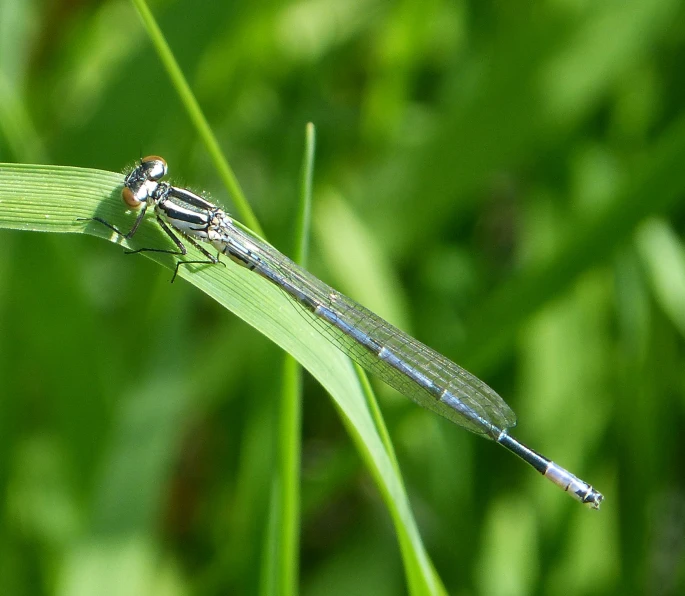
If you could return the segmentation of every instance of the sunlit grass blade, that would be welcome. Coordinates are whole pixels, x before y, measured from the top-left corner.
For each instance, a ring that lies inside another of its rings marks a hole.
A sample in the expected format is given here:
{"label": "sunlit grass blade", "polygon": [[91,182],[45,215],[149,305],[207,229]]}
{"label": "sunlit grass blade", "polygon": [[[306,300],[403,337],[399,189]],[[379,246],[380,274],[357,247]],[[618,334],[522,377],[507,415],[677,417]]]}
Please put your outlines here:
{"label": "sunlit grass blade", "polygon": [[[282,292],[263,279],[228,261],[226,267],[204,266],[181,268],[180,275],[264,334],[298,360],[328,391],[343,416],[343,420],[376,483],[394,522],[404,560],[409,589],[412,594],[445,593],[424,548],[393,458],[387,452],[370,412],[351,362],[308,324],[298,310]],[[132,213],[125,214],[119,196],[123,179],[122,174],[69,167],[4,164],[0,166],[0,228],[20,230],[65,233],[86,233],[114,241],[131,248],[146,246],[167,247],[170,241],[157,226],[147,223],[142,226],[132,242],[116,237],[102,226],[76,220],[97,216],[113,223],[121,229],[128,229],[136,216]],[[175,259],[171,255],[148,254],[151,259],[173,270]],[[193,247],[189,247],[189,261],[201,257]]]}

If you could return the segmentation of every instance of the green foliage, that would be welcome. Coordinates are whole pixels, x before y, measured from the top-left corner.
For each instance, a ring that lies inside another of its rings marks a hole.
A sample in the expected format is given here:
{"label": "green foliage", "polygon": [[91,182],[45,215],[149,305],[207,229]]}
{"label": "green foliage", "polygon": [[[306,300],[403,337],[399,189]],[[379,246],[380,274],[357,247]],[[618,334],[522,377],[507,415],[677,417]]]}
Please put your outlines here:
{"label": "green foliage", "polygon": [[[638,3],[551,2],[544,4],[303,0],[290,3],[163,2],[152,5],[158,25],[209,124],[206,130],[185,109],[132,4],[121,0],[90,4],[0,1],[0,162],[67,164],[74,167],[4,166],[0,172],[0,227],[110,235],[74,220],[96,213],[124,227],[132,221],[118,198],[122,171],[142,154],[164,155],[174,182],[202,191],[236,214],[245,212],[230,201],[245,192],[272,244],[284,249],[297,242],[297,205],[306,121],[317,124],[310,270],[478,374],[501,393],[520,417],[516,436],[592,483],[607,496],[601,512],[588,512],[493,444],[471,435],[374,383],[395,455],[349,364],[308,329],[281,294],[240,268],[197,267],[171,286],[169,269],[82,234],[0,233],[0,490],[4,496],[0,536],[0,586],[9,594],[209,594],[269,591],[269,549],[280,529],[274,498],[281,448],[282,352],[253,326],[304,362],[336,400],[334,409],[320,385],[304,377],[299,589],[304,594],[416,594],[434,572],[450,593],[512,594],[681,593],[685,587],[685,521],[685,401],[683,196],[685,11],[675,0]],[[136,247],[168,242],[151,223],[135,237]],[[207,296],[213,296],[251,324],[246,326]],[[219,161],[223,152],[233,168],[235,185]],[[209,130],[219,142],[207,152]]]}

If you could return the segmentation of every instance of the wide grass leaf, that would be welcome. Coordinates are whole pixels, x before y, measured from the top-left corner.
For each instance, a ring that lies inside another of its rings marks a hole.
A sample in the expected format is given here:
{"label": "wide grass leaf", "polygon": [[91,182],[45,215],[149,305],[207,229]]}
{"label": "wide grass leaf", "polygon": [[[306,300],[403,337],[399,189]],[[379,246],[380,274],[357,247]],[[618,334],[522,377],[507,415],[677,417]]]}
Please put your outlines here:
{"label": "wide grass leaf", "polygon": [[[328,391],[342,415],[343,419],[379,489],[394,522],[404,560],[409,589],[412,594],[445,593],[424,548],[400,476],[380,437],[351,362],[312,327],[283,292],[250,271],[228,261],[225,266],[194,266],[181,268],[179,274],[265,335],[298,360]],[[172,247],[171,242],[157,226],[149,222],[143,224],[132,241],[125,241],[97,223],[78,220],[98,216],[127,231],[135,220],[135,213],[125,213],[120,196],[124,176],[118,173],[71,167],[7,164],[0,164],[0,228],[57,233],[87,233],[116,242],[132,249],[143,247]],[[146,253],[147,257],[171,269],[176,265],[173,255]],[[196,250],[189,246],[188,260],[204,258]]]}

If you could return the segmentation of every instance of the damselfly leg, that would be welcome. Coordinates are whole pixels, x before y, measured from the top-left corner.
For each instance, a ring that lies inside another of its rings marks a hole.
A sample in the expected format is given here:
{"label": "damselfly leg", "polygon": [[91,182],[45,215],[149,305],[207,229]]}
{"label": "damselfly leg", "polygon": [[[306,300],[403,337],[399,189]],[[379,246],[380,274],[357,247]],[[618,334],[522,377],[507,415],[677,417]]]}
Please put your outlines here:
{"label": "damselfly leg", "polygon": [[136,234],[149,206],[153,208],[159,225],[176,246],[176,250],[146,247],[133,250],[125,250],[125,254],[132,254],[150,252],[184,256],[188,254],[186,246],[165,221],[164,217],[173,222],[174,229],[203,254],[207,260],[177,260],[171,283],[175,280],[181,265],[204,264],[225,264],[195,241],[186,230],[196,233],[209,226],[203,214],[182,207],[188,205],[202,213],[210,203],[184,189],[178,189],[159,180],[167,174],[167,164],[163,158],[156,156],[149,156],[141,159],[137,166],[125,177],[122,199],[131,209],[141,209],[131,229],[126,234],[114,225],[99,217],[87,218],[79,218],[79,221],[96,221],[126,239],[130,239]]}
{"label": "damselfly leg", "polygon": [[[177,247],[178,251],[165,249],[149,248],[146,247],[134,250],[126,250],[124,254],[135,254],[145,252],[150,252],[163,253],[184,256],[188,254],[187,249],[179,237],[175,235],[166,223],[157,215],[157,221],[164,232],[170,237]],[[206,264],[210,265],[221,264],[225,266],[225,264],[191,238],[186,236],[186,240],[192,244],[197,249],[208,259],[204,260],[177,260],[175,269],[171,281],[172,284],[176,278],[181,265],[201,264]]]}
{"label": "damselfly leg", "polygon": [[129,232],[123,232],[114,225],[99,217],[85,218],[77,218],[77,221],[94,221],[102,224],[127,240],[133,237],[137,231],[145,215],[148,206],[144,203],[141,210]]}

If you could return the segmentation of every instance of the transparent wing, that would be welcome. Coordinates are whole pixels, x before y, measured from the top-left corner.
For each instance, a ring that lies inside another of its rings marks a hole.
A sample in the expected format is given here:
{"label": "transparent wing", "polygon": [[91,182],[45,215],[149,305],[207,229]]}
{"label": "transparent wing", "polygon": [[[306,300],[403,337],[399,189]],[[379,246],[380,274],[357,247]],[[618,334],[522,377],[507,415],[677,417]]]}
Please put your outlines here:
{"label": "transparent wing", "polygon": [[[432,349],[395,327],[358,303],[338,292],[299,266],[266,242],[241,228],[233,227],[236,243],[250,247],[254,253],[250,258],[256,272],[283,289],[296,305],[301,301],[289,289],[295,287],[301,295],[333,312],[342,325],[356,330],[358,336],[350,335],[300,304],[300,312],[319,332],[356,363],[420,405],[441,415],[472,432],[496,439],[500,431],[516,425],[516,415],[496,392],[478,378]],[[382,346],[400,359],[415,375],[407,375],[372,352],[357,338],[363,336]],[[452,406],[439,399],[446,391]],[[427,379],[428,383],[416,383],[415,377]],[[464,414],[470,411],[478,416]]]}

